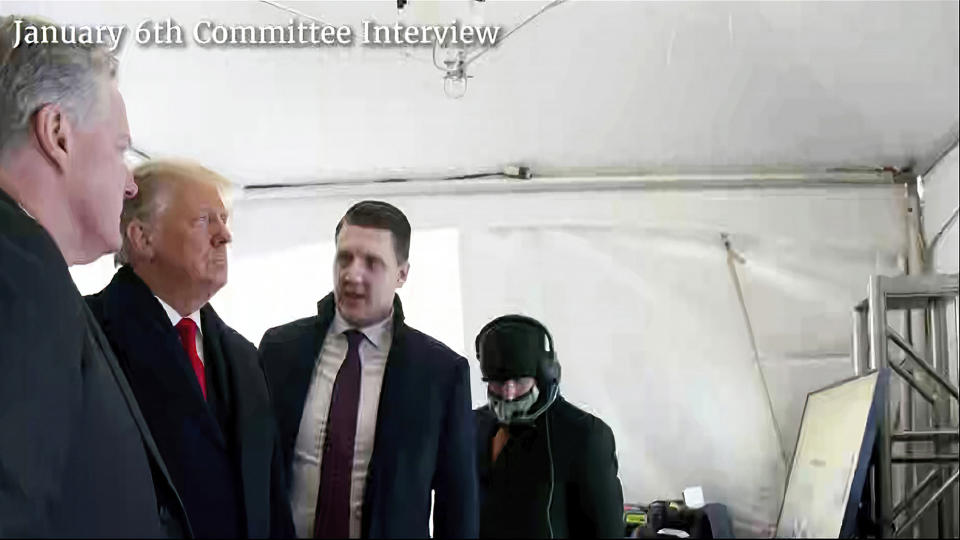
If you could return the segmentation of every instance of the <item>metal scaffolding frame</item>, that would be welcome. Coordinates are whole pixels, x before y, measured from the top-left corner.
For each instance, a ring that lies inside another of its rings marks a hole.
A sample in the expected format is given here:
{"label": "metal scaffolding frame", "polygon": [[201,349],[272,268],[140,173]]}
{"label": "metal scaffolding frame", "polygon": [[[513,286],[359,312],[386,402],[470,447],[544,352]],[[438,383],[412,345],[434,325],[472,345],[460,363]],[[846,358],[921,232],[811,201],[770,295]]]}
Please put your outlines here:
{"label": "metal scaffolding frame", "polygon": [[[937,514],[930,521],[941,538],[957,537],[955,515],[957,508],[952,486],[958,482],[960,464],[958,426],[958,387],[951,380],[947,310],[952,306],[956,321],[960,319],[958,291],[958,274],[945,275],[919,275],[894,277],[874,276],[870,278],[868,298],[854,308],[853,364],[857,376],[879,369],[890,368],[903,382],[898,403],[892,403],[893,392],[887,392],[889,402],[881,407],[868,496],[872,504],[872,519],[878,526],[877,533],[884,538],[930,533],[930,529],[921,532],[917,527],[928,510],[937,504]],[[898,332],[888,319],[889,312],[904,311],[907,321],[919,311],[923,314],[924,328],[916,329],[906,324],[907,337]],[[895,483],[894,466],[904,466],[901,482]],[[929,446],[925,451],[914,451],[917,444]],[[916,402],[915,394],[929,405]],[[954,331],[954,336],[960,335],[959,325]],[[891,355],[890,344],[896,347]]]}

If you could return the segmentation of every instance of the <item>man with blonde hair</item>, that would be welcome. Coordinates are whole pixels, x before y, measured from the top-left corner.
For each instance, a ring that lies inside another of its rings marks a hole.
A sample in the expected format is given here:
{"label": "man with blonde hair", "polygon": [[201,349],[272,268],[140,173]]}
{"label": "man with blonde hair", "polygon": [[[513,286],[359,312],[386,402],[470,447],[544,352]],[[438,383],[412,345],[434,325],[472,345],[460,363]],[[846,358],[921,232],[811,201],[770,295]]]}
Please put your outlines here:
{"label": "man with blonde hair", "polygon": [[227,282],[227,245],[231,240],[226,192],[230,182],[209,169],[188,161],[156,160],[141,165],[133,171],[139,194],[124,204],[120,227],[124,241],[116,261],[122,265],[107,288],[86,299],[110,342],[131,385],[184,504],[192,530],[200,538],[290,537],[293,533],[276,427],[256,347],[222,321],[207,301]]}
{"label": "man with blonde hair", "polygon": [[0,537],[154,537],[190,534],[177,495],[138,406],[108,344],[68,273],[68,266],[89,262],[120,247],[119,221],[123,199],[137,192],[122,155],[131,145],[124,104],[115,82],[116,60],[101,47],[49,44],[17,45],[16,25],[44,26],[47,22],[27,17],[0,17],[0,269],[0,492]]}

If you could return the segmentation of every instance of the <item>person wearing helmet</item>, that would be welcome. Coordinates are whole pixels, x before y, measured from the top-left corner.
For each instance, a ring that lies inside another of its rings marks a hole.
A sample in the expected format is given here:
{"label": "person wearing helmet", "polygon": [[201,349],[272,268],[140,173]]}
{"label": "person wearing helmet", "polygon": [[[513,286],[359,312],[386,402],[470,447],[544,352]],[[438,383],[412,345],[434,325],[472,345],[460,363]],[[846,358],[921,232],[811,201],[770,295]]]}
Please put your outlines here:
{"label": "person wearing helmet", "polygon": [[622,487],[617,476],[618,466],[613,432],[602,420],[574,406],[562,398],[559,391],[560,370],[549,331],[535,319],[518,315],[508,315],[492,320],[479,332],[475,344],[483,379],[487,386],[488,405],[476,410],[480,499],[480,538],[550,538],[583,537],[606,538],[624,536]]}

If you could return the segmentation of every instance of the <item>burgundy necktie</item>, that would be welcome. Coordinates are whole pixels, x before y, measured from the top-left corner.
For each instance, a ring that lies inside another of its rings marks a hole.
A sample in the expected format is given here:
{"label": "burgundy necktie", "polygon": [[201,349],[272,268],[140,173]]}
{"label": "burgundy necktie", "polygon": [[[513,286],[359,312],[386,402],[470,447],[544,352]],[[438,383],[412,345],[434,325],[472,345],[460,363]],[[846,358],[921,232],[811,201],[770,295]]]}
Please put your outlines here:
{"label": "burgundy necktie", "polygon": [[364,335],[355,329],[344,332],[348,341],[348,351],[334,382],[327,422],[321,465],[321,471],[314,530],[314,538],[349,538],[351,481],[361,381],[361,368],[359,347]]}
{"label": "burgundy necktie", "polygon": [[189,318],[182,318],[175,327],[178,332],[182,344],[188,356],[204,397],[205,400],[207,397],[204,366],[199,356],[196,345],[196,336],[198,328],[195,322]]}

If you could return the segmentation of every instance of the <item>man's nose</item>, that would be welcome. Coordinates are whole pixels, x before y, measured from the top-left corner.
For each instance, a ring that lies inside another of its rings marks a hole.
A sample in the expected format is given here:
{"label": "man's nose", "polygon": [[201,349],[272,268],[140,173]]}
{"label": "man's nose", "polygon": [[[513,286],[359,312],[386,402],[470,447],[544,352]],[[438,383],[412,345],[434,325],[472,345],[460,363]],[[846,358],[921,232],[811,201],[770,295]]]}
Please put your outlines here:
{"label": "man's nose", "polygon": [[134,180],[134,176],[131,170],[128,167],[126,170],[126,175],[124,187],[124,195],[125,199],[131,199],[135,197],[138,192],[138,187]]}
{"label": "man's nose", "polygon": [[343,277],[346,282],[351,283],[361,283],[363,275],[361,262],[358,257],[352,260],[343,270]]}
{"label": "man's nose", "polygon": [[213,236],[213,241],[214,245],[218,246],[232,242],[232,234],[226,220],[219,216],[214,217],[216,227]]}

